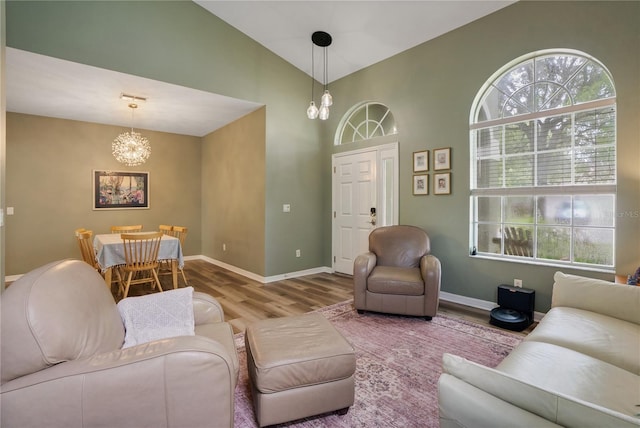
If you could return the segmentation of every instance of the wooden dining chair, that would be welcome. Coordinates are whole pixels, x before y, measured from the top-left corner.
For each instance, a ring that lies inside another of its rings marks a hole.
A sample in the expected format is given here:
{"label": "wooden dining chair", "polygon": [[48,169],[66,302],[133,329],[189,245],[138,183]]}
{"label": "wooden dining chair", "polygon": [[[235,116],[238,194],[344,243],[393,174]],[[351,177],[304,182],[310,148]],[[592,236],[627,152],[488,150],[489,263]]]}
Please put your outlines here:
{"label": "wooden dining chair", "polygon": [[[135,284],[152,283],[155,290],[156,285],[160,291],[163,291],[157,274],[157,270],[159,265],[158,256],[162,232],[152,232],[143,234],[120,234],[124,244],[125,264],[122,269],[126,276],[122,289],[123,298],[127,297],[131,285]],[[137,275],[134,279],[134,274],[139,274]]]}
{"label": "wooden dining chair", "polygon": [[[171,267],[171,259],[159,260],[159,265],[158,274],[163,275],[172,274]],[[173,231],[173,226],[169,225],[161,224],[157,229],[165,235],[174,236]]]}
{"label": "wooden dining chair", "polygon": [[[83,261],[90,265],[100,273],[104,278],[104,274],[102,271],[98,262],[93,244],[93,231],[82,228],[80,228],[75,230],[75,235],[77,239]],[[113,266],[112,271],[116,274],[112,276],[111,285],[115,283],[120,284],[122,280],[121,274],[119,270],[120,266]]]}
{"label": "wooden dining chair", "polygon": [[[176,226],[171,226],[171,232],[165,234],[168,234],[179,239],[180,241],[180,246],[183,247],[184,241],[186,237],[188,230],[186,227]],[[169,259],[167,260],[161,260],[159,265],[158,274],[161,275],[172,275],[172,271],[171,264],[175,259]],[[183,268],[178,267],[182,276],[185,286],[188,286],[188,282]]]}
{"label": "wooden dining chair", "polygon": [[158,230],[164,234],[167,235],[173,236],[173,226],[169,225],[161,224],[160,226],[159,224]]}
{"label": "wooden dining chair", "polygon": [[117,234],[127,233],[142,232],[143,226],[144,225],[123,225],[121,226],[111,226],[111,233],[119,233]]}
{"label": "wooden dining chair", "polygon": [[[180,244],[182,249],[184,250],[184,242],[185,242],[188,231],[188,227],[177,226],[173,226],[172,231],[173,229],[173,236],[174,236],[180,240]],[[188,286],[188,284],[185,273],[183,269],[184,268],[179,268],[185,284],[185,286]]]}
{"label": "wooden dining chair", "polygon": [[90,230],[79,228],[81,229],[76,229],[75,234],[83,261],[99,271],[100,270],[94,249],[92,239],[94,233]]}

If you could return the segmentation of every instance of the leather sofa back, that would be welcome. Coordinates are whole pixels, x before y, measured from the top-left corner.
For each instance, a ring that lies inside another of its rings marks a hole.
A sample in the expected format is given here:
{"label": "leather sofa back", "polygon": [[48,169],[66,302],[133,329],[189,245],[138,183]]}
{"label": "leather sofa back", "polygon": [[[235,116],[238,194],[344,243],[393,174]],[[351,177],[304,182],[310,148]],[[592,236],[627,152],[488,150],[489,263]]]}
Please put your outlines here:
{"label": "leather sofa back", "polygon": [[369,250],[377,255],[377,265],[385,266],[408,267],[414,268],[419,267],[421,257],[430,253],[430,241],[428,236],[425,231],[415,226],[401,225],[397,226],[387,226],[374,229],[369,236]]}
{"label": "leather sofa back", "polygon": [[26,274],[7,288],[1,297],[1,335],[2,339],[1,356],[1,379],[3,383],[62,362],[88,357],[97,353],[120,349],[124,340],[124,328],[114,300],[103,279],[91,266],[80,260],[62,260],[45,265]]}
{"label": "leather sofa back", "polygon": [[556,272],[554,276],[554,281],[551,308],[565,306],[590,311],[633,323],[640,324],[640,286],[634,286],[619,284],[597,279]]}

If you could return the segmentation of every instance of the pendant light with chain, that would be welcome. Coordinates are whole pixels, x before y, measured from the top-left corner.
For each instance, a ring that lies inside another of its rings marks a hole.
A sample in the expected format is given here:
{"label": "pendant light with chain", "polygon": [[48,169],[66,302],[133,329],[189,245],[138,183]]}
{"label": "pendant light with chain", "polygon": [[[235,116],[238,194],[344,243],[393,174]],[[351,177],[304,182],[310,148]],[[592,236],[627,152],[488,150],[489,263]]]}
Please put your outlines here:
{"label": "pendant light with chain", "polygon": [[151,149],[148,139],[133,130],[134,112],[138,105],[132,102],[127,106],[132,109],[131,124],[131,131],[120,134],[112,143],[112,153],[117,161],[128,166],[136,166],[142,164],[150,157]]}

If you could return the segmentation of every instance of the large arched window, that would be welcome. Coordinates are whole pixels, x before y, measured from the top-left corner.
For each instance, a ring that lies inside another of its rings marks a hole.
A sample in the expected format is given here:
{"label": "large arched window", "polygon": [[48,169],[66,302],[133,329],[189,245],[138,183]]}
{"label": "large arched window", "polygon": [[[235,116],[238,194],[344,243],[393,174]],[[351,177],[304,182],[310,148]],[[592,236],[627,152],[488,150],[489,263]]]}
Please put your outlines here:
{"label": "large arched window", "polygon": [[471,110],[470,128],[471,172],[471,244],[478,256],[576,267],[612,270],[614,265],[615,200],[616,190],[616,95],[612,78],[604,66],[592,57],[578,51],[554,50],[526,55],[505,66],[493,75],[479,92]]}
{"label": "large arched window", "polygon": [[389,108],[382,104],[374,102],[364,102],[354,106],[345,115],[339,125],[336,134],[334,144],[339,145],[352,142],[370,139],[387,135],[397,134],[397,127],[394,117]]}

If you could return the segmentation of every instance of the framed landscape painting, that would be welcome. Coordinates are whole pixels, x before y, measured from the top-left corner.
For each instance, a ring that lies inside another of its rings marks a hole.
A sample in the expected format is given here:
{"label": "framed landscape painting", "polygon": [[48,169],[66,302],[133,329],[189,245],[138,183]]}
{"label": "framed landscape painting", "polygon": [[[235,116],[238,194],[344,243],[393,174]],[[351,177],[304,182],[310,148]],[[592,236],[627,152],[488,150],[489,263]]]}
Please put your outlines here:
{"label": "framed landscape painting", "polygon": [[103,171],[93,170],[93,210],[116,209],[149,209],[149,172]]}

